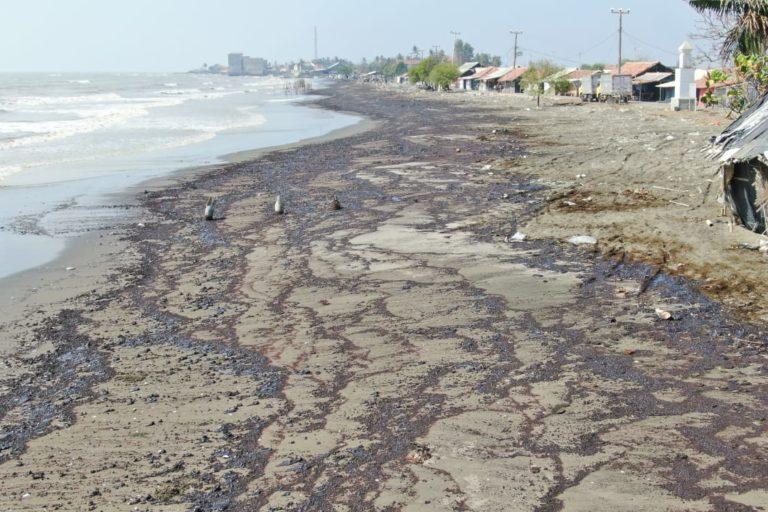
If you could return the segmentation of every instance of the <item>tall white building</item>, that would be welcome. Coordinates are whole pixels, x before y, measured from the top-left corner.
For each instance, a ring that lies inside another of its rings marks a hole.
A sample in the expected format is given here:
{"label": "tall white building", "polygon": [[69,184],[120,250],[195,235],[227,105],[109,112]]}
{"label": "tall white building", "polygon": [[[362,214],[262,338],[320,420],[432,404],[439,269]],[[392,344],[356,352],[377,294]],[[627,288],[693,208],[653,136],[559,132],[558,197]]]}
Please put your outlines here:
{"label": "tall white building", "polygon": [[230,53],[228,57],[229,75],[234,76],[239,76],[244,74],[244,57],[242,53]]}

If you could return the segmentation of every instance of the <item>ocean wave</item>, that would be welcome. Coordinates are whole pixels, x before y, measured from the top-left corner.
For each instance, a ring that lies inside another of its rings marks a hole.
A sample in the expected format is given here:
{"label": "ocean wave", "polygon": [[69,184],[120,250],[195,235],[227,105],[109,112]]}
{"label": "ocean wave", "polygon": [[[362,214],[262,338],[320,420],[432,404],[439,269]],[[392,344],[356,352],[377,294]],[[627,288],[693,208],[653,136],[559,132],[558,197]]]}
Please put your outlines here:
{"label": "ocean wave", "polygon": [[55,158],[41,159],[21,165],[0,165],[0,182],[16,174],[42,167],[78,164],[113,158],[129,157],[133,155],[142,153],[167,150],[202,143],[212,139],[217,135],[213,132],[201,132],[152,141],[152,143],[136,146],[107,150],[91,150],[72,157],[62,157],[56,154]]}
{"label": "ocean wave", "polygon": [[8,149],[39,144],[112,127],[123,123],[128,119],[143,116],[148,113],[147,108],[141,105],[125,105],[127,106],[88,111],[89,116],[78,119],[68,120],[32,122],[0,122],[0,133],[13,134],[30,133],[34,135],[0,141],[0,149]]}
{"label": "ocean wave", "polygon": [[1,181],[12,175],[23,171],[23,167],[18,165],[0,165],[0,181]]}
{"label": "ocean wave", "polygon": [[91,82],[91,81],[87,79],[82,79],[78,80],[67,80],[67,83],[74,84],[83,84],[83,85],[92,83]]}
{"label": "ocean wave", "polygon": [[199,89],[166,89],[158,91],[158,94],[165,95],[192,95],[199,94],[203,92]]}
{"label": "ocean wave", "polygon": [[125,98],[115,93],[100,93],[96,94],[91,94],[75,96],[24,96],[0,98],[0,105],[14,107],[31,107],[60,105],[83,104],[90,104],[114,102],[119,102],[125,100]]}

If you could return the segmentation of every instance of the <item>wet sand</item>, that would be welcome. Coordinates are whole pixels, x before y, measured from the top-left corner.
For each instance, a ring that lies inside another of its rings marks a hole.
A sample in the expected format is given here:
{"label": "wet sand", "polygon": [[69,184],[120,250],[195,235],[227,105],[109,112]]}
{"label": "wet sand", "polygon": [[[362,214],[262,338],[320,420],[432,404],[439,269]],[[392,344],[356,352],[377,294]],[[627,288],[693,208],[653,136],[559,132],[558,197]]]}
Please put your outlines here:
{"label": "wet sand", "polygon": [[[545,168],[564,177],[581,173],[564,152],[564,141],[529,140],[532,133],[556,134],[556,109],[552,108],[536,126],[530,111],[454,98],[428,97],[350,85],[334,89],[321,107],[362,114],[377,123],[364,132],[267,153],[256,160],[214,169],[138,195],[145,218],[107,245],[100,259],[106,271],[94,292],[85,291],[99,272],[78,281],[85,292],[3,324],[8,342],[0,407],[0,505],[9,510],[416,510],[538,511],[762,510],[767,504],[765,335],[688,281],[630,256],[607,258],[598,249],[563,244],[563,235],[606,235],[582,221],[560,220],[558,181],[535,174]],[[213,223],[201,219],[205,195],[218,198],[220,217]],[[286,215],[274,215],[271,207],[278,192],[286,199]],[[523,243],[507,241],[517,230],[532,234]],[[655,310],[671,311],[673,319],[661,320]],[[338,197],[344,209],[330,209],[331,198]],[[648,151],[659,158],[656,169],[670,154]],[[595,147],[594,161],[608,156]]]}

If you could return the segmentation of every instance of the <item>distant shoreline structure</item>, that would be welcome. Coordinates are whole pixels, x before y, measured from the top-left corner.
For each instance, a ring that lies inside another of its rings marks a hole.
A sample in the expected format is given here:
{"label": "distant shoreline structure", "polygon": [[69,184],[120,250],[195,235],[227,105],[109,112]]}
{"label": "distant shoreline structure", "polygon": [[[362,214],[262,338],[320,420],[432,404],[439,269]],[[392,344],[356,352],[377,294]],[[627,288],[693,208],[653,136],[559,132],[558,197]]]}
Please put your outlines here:
{"label": "distant shoreline structure", "polygon": [[199,68],[191,70],[187,73],[196,74],[210,74],[234,76],[274,76],[292,78],[304,78],[330,76],[334,74],[334,70],[340,66],[340,62],[331,63],[317,59],[310,61],[302,60],[285,64],[271,63],[265,59],[252,57],[239,53],[230,53],[227,60],[229,65],[215,64],[209,66],[206,62]]}

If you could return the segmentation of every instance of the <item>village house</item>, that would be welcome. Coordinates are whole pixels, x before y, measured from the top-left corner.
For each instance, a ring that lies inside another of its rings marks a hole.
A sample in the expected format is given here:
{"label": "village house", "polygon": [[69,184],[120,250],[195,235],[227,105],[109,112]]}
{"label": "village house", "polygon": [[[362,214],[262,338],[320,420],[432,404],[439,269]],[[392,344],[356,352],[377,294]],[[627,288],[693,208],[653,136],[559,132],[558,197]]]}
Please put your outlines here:
{"label": "village house", "polygon": [[480,66],[479,62],[469,62],[462,64],[459,68],[459,77],[456,82],[456,88],[460,90],[471,90],[472,77]]}
{"label": "village house", "polygon": [[496,68],[490,67],[481,67],[477,66],[472,69],[472,73],[458,79],[458,89],[465,90],[479,90],[482,84],[481,80],[485,76],[493,72]]}
{"label": "village house", "polygon": [[499,82],[501,79],[513,69],[510,67],[494,67],[492,70],[479,79],[480,83],[480,89],[484,91],[494,91],[500,89]]}
{"label": "village house", "polygon": [[498,84],[500,84],[504,92],[508,92],[519,93],[523,92],[522,79],[528,68],[526,67],[520,67],[518,68],[511,69],[504,75],[498,79]]}
{"label": "village house", "polygon": [[636,101],[656,102],[661,100],[662,96],[660,87],[671,82],[673,94],[674,92],[674,80],[675,76],[673,72],[649,72],[634,78],[632,82],[633,86],[633,96]]}
{"label": "village house", "polygon": [[[630,61],[625,63],[621,67],[621,74],[628,75],[632,78],[633,88],[633,98],[638,101],[659,101],[661,97],[661,93],[658,86],[674,80],[674,70],[658,61]],[[614,74],[618,73],[618,67],[614,65],[606,67],[606,72]]]}

